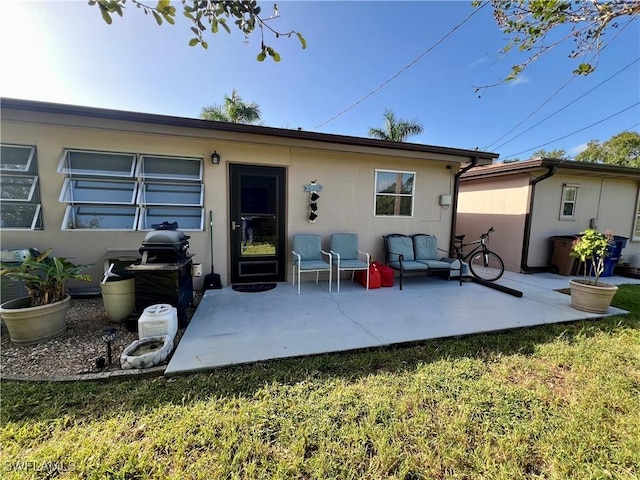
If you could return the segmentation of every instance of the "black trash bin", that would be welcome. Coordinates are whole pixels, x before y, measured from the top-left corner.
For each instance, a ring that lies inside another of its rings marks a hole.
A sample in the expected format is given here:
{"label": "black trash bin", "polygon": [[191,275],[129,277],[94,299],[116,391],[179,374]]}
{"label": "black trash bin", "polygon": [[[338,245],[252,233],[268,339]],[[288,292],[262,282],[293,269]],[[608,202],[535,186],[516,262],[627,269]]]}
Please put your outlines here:
{"label": "black trash bin", "polygon": [[577,236],[571,235],[567,236],[555,236],[551,237],[553,244],[553,250],[551,262],[550,262],[558,274],[566,276],[576,275],[578,259],[574,257],[571,257],[572,246]]}

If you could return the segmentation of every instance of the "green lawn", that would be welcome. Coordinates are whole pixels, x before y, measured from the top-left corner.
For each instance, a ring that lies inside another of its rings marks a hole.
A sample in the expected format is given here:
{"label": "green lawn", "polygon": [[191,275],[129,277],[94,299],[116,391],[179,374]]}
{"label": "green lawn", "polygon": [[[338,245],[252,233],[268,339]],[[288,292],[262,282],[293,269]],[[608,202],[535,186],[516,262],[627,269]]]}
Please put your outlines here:
{"label": "green lawn", "polygon": [[632,312],[629,316],[516,330],[508,332],[426,342],[420,345],[261,363],[183,377],[97,383],[2,383],[0,435],[1,478],[176,479],[200,478],[409,479],[607,479],[640,479],[640,286],[624,286],[619,291],[613,304]]}

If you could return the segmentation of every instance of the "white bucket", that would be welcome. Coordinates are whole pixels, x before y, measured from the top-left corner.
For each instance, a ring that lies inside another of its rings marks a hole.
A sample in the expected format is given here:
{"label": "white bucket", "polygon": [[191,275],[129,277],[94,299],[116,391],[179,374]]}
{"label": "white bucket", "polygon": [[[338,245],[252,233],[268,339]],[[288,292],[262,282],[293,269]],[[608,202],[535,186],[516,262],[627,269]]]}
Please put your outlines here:
{"label": "white bucket", "polygon": [[191,275],[194,277],[198,277],[202,276],[203,270],[202,264],[196,263],[198,264],[192,264],[191,271]]}
{"label": "white bucket", "polygon": [[177,309],[169,304],[156,304],[145,308],[138,321],[138,327],[139,339],[167,335],[173,340],[174,339],[178,329]]}

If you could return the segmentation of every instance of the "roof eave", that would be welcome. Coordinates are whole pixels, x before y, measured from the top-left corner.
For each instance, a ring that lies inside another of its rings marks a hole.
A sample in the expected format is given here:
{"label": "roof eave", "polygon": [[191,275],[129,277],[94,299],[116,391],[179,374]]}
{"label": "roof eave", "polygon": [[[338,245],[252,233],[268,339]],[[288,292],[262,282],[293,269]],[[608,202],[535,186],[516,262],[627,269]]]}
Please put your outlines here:
{"label": "roof eave", "polygon": [[8,98],[0,98],[0,108],[65,115],[82,116],[104,119],[202,129],[236,133],[242,133],[346,145],[408,151],[420,153],[430,153],[456,156],[465,158],[460,163],[464,163],[469,159],[478,159],[480,164],[490,164],[499,154],[488,152],[402,142],[394,142],[368,138],[270,127],[223,122],[155,114],[108,109]]}
{"label": "roof eave", "polygon": [[536,159],[518,162],[496,164],[488,166],[476,167],[467,172],[462,176],[461,180],[466,180],[509,175],[520,173],[526,173],[539,168],[548,167],[555,167],[561,170],[572,170],[581,173],[587,173],[640,179],[640,169],[631,167],[596,163],[578,162],[571,160],[566,160],[547,158],[538,158]]}

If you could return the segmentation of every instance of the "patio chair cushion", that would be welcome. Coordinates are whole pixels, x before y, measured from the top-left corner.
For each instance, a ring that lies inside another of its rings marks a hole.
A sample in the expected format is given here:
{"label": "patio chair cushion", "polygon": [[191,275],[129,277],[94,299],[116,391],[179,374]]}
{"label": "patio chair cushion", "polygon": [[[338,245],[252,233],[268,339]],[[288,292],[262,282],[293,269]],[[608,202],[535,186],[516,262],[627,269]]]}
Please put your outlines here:
{"label": "patio chair cushion", "polygon": [[446,262],[447,261],[433,260],[417,260],[417,262],[425,265],[431,269],[449,269],[453,268],[452,263]]}
{"label": "patio chair cushion", "polygon": [[357,234],[339,233],[331,234],[330,241],[330,249],[340,255],[341,265],[343,264],[345,260],[358,260],[358,243],[359,239]]}
{"label": "patio chair cushion", "polygon": [[[426,271],[429,267],[425,263],[419,262],[412,260],[407,261],[402,261],[402,269],[405,271]],[[401,269],[399,260],[398,262],[388,262],[388,266],[397,270]]]}
{"label": "patio chair cushion", "polygon": [[437,238],[430,235],[418,234],[413,236],[413,242],[416,261],[429,260],[436,260],[438,256],[437,242]]}
{"label": "patio chair cushion", "polygon": [[322,260],[300,260],[300,270],[303,271],[307,270],[307,271],[330,270],[330,265],[326,262]]}
{"label": "patio chair cushion", "polygon": [[364,270],[368,268],[368,266],[366,262],[359,260],[349,260],[351,259],[343,260],[341,256],[340,261],[340,269],[348,270],[355,269],[362,269]]}
{"label": "patio chair cushion", "polygon": [[300,257],[301,262],[308,261],[319,261],[326,264],[322,259],[321,236],[314,234],[295,234],[293,237],[293,243],[292,248]]}
{"label": "patio chair cushion", "polygon": [[415,259],[414,255],[413,242],[411,237],[404,236],[400,237],[389,237],[388,240],[388,264],[393,267],[393,263],[397,263],[399,269],[399,255],[403,255],[403,267],[406,262],[412,261]]}

